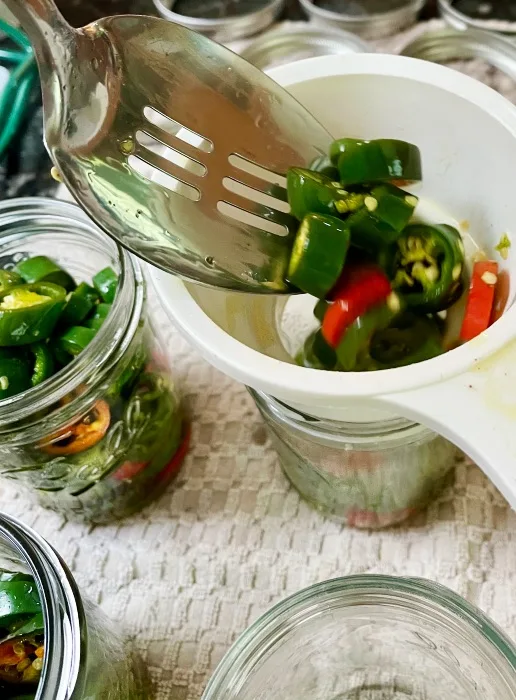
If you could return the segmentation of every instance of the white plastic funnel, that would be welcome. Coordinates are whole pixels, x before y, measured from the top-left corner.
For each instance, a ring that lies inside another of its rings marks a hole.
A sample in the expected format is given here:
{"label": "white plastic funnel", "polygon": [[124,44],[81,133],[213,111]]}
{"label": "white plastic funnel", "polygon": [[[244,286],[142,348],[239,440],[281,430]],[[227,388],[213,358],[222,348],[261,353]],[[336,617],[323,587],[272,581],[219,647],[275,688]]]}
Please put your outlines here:
{"label": "white plastic funnel", "polygon": [[[431,361],[399,369],[368,373],[331,373],[297,367],[283,347],[277,327],[283,299],[232,294],[186,284],[157,270],[154,277],[161,297],[172,319],[209,362],[239,381],[267,393],[310,415],[341,420],[375,420],[393,412],[419,421],[453,441],[476,461],[516,508],[516,306],[511,306],[497,323],[476,340]],[[496,257],[513,278],[516,273],[516,252],[512,249],[506,262],[494,250],[504,232],[510,236],[516,228],[516,108],[496,92],[473,79],[444,67],[409,58],[374,54],[320,57],[280,67],[269,72],[320,119],[335,137],[398,138],[417,144],[422,150],[425,177],[420,195],[436,202],[467,229],[487,254]],[[513,301],[514,284],[510,284],[509,307]]]}

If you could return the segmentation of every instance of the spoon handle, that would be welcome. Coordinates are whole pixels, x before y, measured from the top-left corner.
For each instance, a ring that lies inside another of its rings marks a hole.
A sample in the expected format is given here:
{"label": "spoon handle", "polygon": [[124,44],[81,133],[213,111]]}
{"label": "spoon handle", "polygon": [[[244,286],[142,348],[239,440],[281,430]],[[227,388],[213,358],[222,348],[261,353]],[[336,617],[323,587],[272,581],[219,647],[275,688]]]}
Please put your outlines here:
{"label": "spoon handle", "polygon": [[65,20],[52,0],[4,0],[6,5],[9,10],[19,22],[24,32],[28,35],[34,50],[40,69],[44,74],[48,71],[58,70],[70,46],[75,40],[76,32]]}

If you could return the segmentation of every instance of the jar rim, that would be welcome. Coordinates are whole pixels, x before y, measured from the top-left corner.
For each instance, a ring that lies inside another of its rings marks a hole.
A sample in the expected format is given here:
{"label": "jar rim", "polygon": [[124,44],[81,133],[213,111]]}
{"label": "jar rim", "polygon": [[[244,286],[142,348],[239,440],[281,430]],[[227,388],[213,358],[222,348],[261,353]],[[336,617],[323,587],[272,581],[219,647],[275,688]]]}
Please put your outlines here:
{"label": "jar rim", "polygon": [[424,439],[430,439],[437,434],[425,426],[402,417],[395,417],[383,420],[363,422],[338,421],[330,419],[324,419],[304,413],[290,406],[286,403],[267,394],[248,387],[249,392],[257,404],[260,410],[284,427],[301,434],[305,437],[312,439],[348,444],[352,442],[366,447],[370,444],[376,444],[379,440],[391,443],[407,443]]}
{"label": "jar rim", "polygon": [[0,511],[0,537],[10,545],[24,561],[36,583],[41,602],[44,620],[45,648],[52,648],[52,654],[44,654],[41,677],[36,693],[35,700],[68,700],[70,693],[76,686],[81,672],[80,665],[83,644],[81,632],[84,616],[80,595],[70,572],[60,557],[47,541],[32,529],[17,519]]}
{"label": "jar rim", "polygon": [[317,583],[290,596],[275,605],[250,626],[236,641],[221,661],[202,695],[202,700],[216,700],[238,696],[228,694],[239,689],[252,672],[257,662],[293,627],[314,618],[319,611],[327,610],[332,603],[347,607],[385,602],[387,596],[400,607],[418,604],[437,623],[447,621],[459,624],[480,635],[497,656],[497,660],[503,659],[506,663],[506,669],[499,668],[500,675],[505,681],[513,683],[516,672],[516,648],[502,630],[481,611],[451,590],[437,583],[424,579],[367,574],[341,577]]}
{"label": "jar rim", "polygon": [[[140,264],[127,251],[101,231],[80,207],[73,203],[44,197],[23,197],[0,202],[0,248],[3,234],[7,237],[10,227],[23,220],[44,222],[47,218],[51,221],[59,220],[64,224],[76,228],[75,234],[108,245],[119,266],[119,278],[118,289],[109,314],[94,338],[73,362],[45,382],[19,394],[0,401],[0,431],[9,431],[16,422],[35,412],[56,404],[64,397],[68,395],[80,384],[85,384],[86,376],[90,377],[95,367],[95,381],[81,394],[81,398],[94,388],[106,364],[117,351],[127,334],[128,328],[135,324],[135,306],[142,306],[144,291],[144,280]],[[73,400],[67,406],[61,417],[66,420],[65,412],[72,417],[75,408]],[[138,300],[138,289],[142,292]]]}

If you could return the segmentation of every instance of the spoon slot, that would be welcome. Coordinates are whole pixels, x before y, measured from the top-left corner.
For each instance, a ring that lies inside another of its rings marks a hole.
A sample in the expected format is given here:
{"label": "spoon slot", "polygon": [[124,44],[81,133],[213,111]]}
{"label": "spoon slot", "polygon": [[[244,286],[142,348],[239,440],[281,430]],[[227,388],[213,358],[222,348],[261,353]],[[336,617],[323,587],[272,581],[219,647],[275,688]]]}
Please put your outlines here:
{"label": "spoon slot", "polygon": [[155,109],[147,105],[143,111],[144,117],[152,124],[158,127],[170,135],[175,136],[182,141],[193,146],[206,153],[210,153],[214,151],[214,146],[213,142]]}
{"label": "spoon slot", "polygon": [[224,187],[231,192],[235,193],[252,201],[260,203],[272,208],[279,212],[288,213],[290,212],[290,207],[287,202],[275,198],[273,195],[256,188],[252,187],[233,178],[229,177],[225,177],[223,180]]}
{"label": "spoon slot", "polygon": [[[189,184],[179,177],[175,177],[167,171],[174,167],[172,163],[147,151],[148,155],[144,153],[142,158],[140,152],[130,155],[127,160],[128,164],[132,170],[142,177],[171,191],[192,201],[199,201],[201,197],[201,193],[199,189]],[[177,167],[177,173],[187,172]],[[157,160],[152,162],[152,157]]]}
{"label": "spoon slot", "polygon": [[250,205],[244,200],[236,195],[233,195],[233,200],[241,204],[239,206],[226,201],[217,201],[217,210],[226,217],[249,226],[283,237],[288,235],[289,231],[287,227],[271,219],[263,218],[264,215],[276,219],[279,213],[264,206],[260,205],[256,205],[255,209],[257,213],[251,213],[246,207]]}
{"label": "spoon slot", "polygon": [[263,181],[277,185],[286,188],[286,180],[285,176],[279,173],[271,171],[256,163],[235,153],[229,155],[228,161],[231,165],[238,170],[245,172]]}
{"label": "spoon slot", "polygon": [[139,144],[153,153],[160,156],[197,177],[202,177],[206,175],[207,169],[205,165],[199,161],[180,151],[170,146],[163,140],[158,139],[147,131],[136,131],[136,139]]}

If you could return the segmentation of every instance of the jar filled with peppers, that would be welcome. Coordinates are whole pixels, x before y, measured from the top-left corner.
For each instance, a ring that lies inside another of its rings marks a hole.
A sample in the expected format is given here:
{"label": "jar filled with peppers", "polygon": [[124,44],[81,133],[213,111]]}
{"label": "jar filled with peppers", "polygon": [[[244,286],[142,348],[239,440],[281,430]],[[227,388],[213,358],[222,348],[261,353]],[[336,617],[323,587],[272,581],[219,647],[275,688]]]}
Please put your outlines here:
{"label": "jar filled with peppers", "polygon": [[[497,259],[488,260],[478,249],[470,260],[458,225],[451,225],[449,215],[419,199],[412,188],[423,179],[421,153],[416,145],[392,139],[362,140],[343,138],[332,143],[328,155],[318,158],[309,169],[291,167],[286,176],[286,192],[292,215],[299,221],[287,274],[287,283],[307,296],[301,296],[297,315],[289,316],[290,301],[286,304],[279,331],[286,351],[303,367],[329,372],[366,372],[396,369],[430,360],[460,344],[472,340],[494,323],[503,305],[502,282]],[[321,510],[357,527],[377,528],[397,524],[428,503],[444,483],[458,453],[450,443],[425,428],[395,416],[361,422],[359,401],[348,422],[323,419],[289,407],[264,394],[252,393],[266,422],[286,474],[303,496]]]}
{"label": "jar filled with peppers", "polygon": [[32,530],[13,518],[0,512],[0,697],[5,700],[104,700],[111,698],[118,700],[146,700],[152,696],[148,678],[142,663],[123,637],[97,607],[82,597],[69,570],[49,544]]}
{"label": "jar filled with peppers", "polygon": [[362,529],[378,529],[396,525],[416,514],[433,500],[445,486],[459,455],[457,448],[445,439],[425,427],[399,417],[390,417],[383,420],[351,422],[318,419],[301,413],[262,393],[250,391],[268,428],[272,443],[277,452],[284,473],[303,498],[321,512],[351,527]]}
{"label": "jar filled with peppers", "polygon": [[40,503],[66,515],[97,523],[127,516],[158,494],[177,473],[188,446],[188,433],[166,355],[146,302],[145,282],[139,264],[107,237],[74,204],[42,199],[11,200],[0,204],[0,477],[18,480],[36,494]]}

